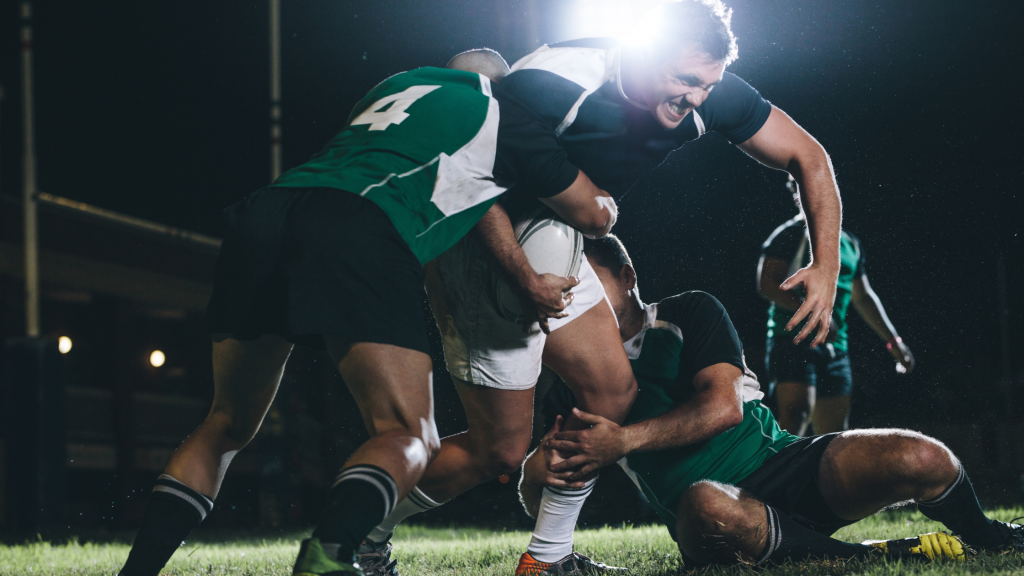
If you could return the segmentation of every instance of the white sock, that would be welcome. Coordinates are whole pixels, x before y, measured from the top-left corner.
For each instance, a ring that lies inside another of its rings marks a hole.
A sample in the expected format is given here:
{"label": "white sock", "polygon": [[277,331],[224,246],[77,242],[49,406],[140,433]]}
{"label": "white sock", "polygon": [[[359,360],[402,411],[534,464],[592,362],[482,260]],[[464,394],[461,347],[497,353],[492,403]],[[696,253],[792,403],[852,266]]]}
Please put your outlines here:
{"label": "white sock", "polygon": [[597,479],[596,477],[586,483],[583,488],[576,490],[546,487],[543,489],[541,501],[533,535],[527,550],[534,559],[541,562],[556,562],[573,552],[573,534],[578,516],[587,497],[592,491]]}
{"label": "white sock", "polygon": [[414,487],[411,492],[407,495],[381,523],[368,534],[367,540],[377,543],[382,543],[387,541],[397,525],[412,515],[430,510],[444,504],[435,501],[424,494],[418,487]]}

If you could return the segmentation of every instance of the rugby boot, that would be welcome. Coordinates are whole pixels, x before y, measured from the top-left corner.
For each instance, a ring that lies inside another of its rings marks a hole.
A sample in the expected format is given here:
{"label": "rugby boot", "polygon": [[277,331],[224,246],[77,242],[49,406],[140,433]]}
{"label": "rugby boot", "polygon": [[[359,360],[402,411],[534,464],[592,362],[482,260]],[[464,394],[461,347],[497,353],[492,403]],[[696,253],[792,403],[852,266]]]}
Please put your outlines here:
{"label": "rugby boot", "polygon": [[309,538],[302,541],[298,557],[293,569],[293,576],[366,576],[355,561],[346,562],[331,558],[324,550],[318,538]]}
{"label": "rugby boot", "polygon": [[1024,520],[1024,517],[1019,517],[1008,522],[995,521],[994,524],[999,532],[1005,537],[1005,544],[1000,548],[995,550],[1007,550],[1019,552],[1024,552],[1024,525],[1015,523]]}
{"label": "rugby boot", "polygon": [[527,551],[522,555],[514,576],[552,576],[556,575],[575,576],[609,573],[626,573],[629,569],[608,566],[603,563],[593,561],[588,557],[574,551],[556,562],[541,562],[535,559]]}
{"label": "rugby boot", "polygon": [[376,543],[369,540],[364,540],[360,545],[357,551],[357,562],[366,576],[399,576],[397,568],[397,560],[392,560],[390,557],[393,547],[389,540],[382,543]]}
{"label": "rugby boot", "polygon": [[896,559],[908,559],[958,561],[965,561],[970,548],[966,547],[960,539],[944,532],[934,532],[910,538],[879,541],[865,541],[863,544],[872,546],[885,557]]}

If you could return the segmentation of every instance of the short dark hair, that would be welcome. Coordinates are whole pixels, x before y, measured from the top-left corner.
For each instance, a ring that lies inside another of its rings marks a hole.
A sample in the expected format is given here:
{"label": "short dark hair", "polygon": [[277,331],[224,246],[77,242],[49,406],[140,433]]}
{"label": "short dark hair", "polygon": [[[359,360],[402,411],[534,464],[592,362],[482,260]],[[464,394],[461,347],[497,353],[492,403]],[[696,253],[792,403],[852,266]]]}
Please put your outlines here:
{"label": "short dark hair", "polygon": [[584,252],[588,259],[593,263],[618,273],[622,266],[627,265],[632,266],[632,261],[625,247],[618,237],[613,234],[608,234],[599,239],[593,239],[585,238],[584,243]]}
{"label": "short dark hair", "polygon": [[655,8],[648,16],[648,20],[654,28],[651,32],[653,56],[661,58],[673,53],[681,47],[696,42],[702,51],[713,59],[729,65],[738,57],[738,49],[736,39],[730,27],[732,10],[724,5],[721,0],[676,0]]}

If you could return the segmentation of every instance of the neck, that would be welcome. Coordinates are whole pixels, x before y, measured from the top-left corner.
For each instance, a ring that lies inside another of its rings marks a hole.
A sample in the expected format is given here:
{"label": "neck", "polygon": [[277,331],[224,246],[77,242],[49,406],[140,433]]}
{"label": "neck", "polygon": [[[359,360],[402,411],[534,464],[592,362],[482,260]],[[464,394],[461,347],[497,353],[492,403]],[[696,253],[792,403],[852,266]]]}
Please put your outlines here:
{"label": "neck", "polygon": [[621,338],[624,343],[641,331],[644,323],[646,312],[645,306],[636,293],[635,299],[631,300],[629,304],[619,320],[620,334]]}
{"label": "neck", "polygon": [[637,104],[644,104],[643,94],[640,88],[640,71],[643,66],[642,56],[637,49],[623,46],[620,56],[620,65],[619,70],[622,89],[626,97],[633,102]]}

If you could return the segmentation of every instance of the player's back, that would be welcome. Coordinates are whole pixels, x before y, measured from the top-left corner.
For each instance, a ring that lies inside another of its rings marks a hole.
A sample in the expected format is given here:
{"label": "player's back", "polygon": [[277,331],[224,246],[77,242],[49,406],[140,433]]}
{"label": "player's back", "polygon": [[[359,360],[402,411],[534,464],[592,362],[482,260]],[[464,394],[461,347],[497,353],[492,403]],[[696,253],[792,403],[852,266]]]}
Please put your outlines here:
{"label": "player's back", "polygon": [[421,68],[390,77],[373,88],[354,108],[347,125],[311,160],[282,174],[272,185],[279,187],[328,187],[361,195],[379,205],[387,214],[421,262],[429,261],[466,233],[504,189],[492,180],[499,116],[498,105],[492,96],[489,79],[476,73],[436,68]]}

